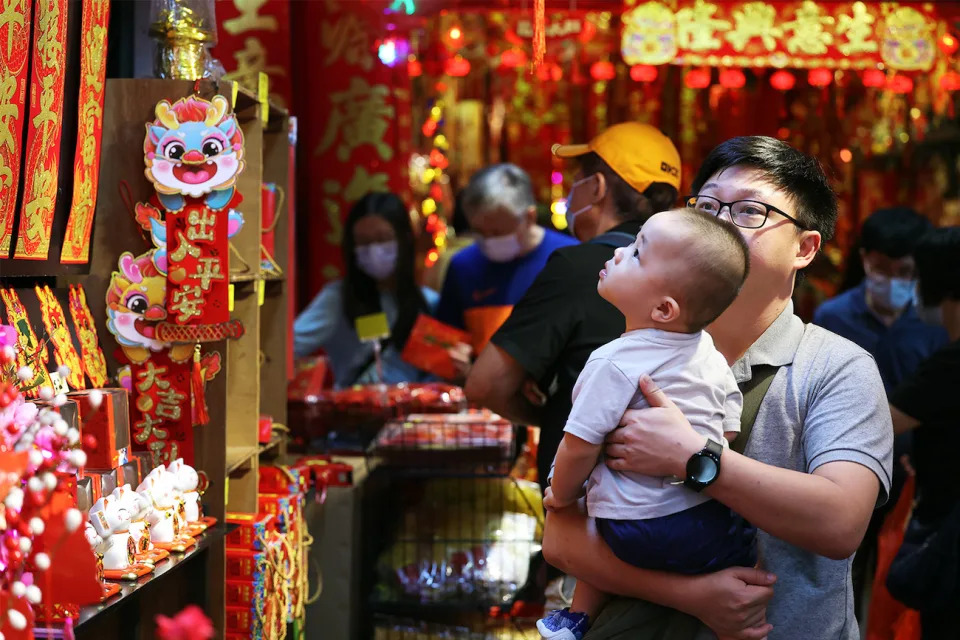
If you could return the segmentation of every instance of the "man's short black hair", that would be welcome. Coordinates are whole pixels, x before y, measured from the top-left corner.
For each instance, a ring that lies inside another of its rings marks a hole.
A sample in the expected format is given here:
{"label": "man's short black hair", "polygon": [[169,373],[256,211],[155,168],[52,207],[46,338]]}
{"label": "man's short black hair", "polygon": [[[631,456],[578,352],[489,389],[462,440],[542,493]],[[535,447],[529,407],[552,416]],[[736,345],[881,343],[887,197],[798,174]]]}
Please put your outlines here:
{"label": "man's short black hair", "polygon": [[919,292],[925,306],[935,306],[946,300],[960,300],[960,226],[933,228],[925,234],[918,243],[914,254],[919,276]]}
{"label": "man's short black hair", "polygon": [[824,243],[832,238],[838,213],[837,197],[832,189],[821,165],[816,159],[803,153],[784,142],[768,136],[745,136],[732,138],[718,145],[706,157],[692,184],[692,193],[698,194],[703,186],[713,175],[736,166],[750,166],[759,171],[769,183],[784,192],[795,208],[796,218],[808,228],[820,232]]}
{"label": "man's short black hair", "polygon": [[678,197],[678,190],[671,185],[664,183],[654,182],[643,192],[639,192],[630,185],[618,174],[596,153],[590,152],[578,158],[583,176],[587,177],[599,173],[603,175],[618,216],[625,221],[637,220],[643,222],[655,213],[669,209],[675,205]]}
{"label": "man's short black hair", "polygon": [[723,313],[737,297],[749,272],[749,249],[741,234],[733,224],[723,221],[709,213],[690,208],[683,208],[670,213],[680,215],[691,229],[688,244],[688,251],[684,258],[685,272],[677,275],[676,281],[682,289],[679,302],[691,333],[703,329]]}
{"label": "man's short black hair", "polygon": [[932,223],[914,210],[906,207],[879,209],[866,219],[861,230],[860,246],[865,251],[876,251],[895,260],[913,254],[922,237],[932,228]]}

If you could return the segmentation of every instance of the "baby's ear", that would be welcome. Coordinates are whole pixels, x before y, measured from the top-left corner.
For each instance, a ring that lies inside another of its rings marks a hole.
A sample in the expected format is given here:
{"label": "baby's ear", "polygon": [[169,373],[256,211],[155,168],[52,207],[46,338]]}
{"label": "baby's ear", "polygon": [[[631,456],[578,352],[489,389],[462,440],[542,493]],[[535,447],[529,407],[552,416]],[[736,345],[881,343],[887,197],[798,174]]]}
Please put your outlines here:
{"label": "baby's ear", "polygon": [[677,320],[680,314],[680,309],[679,305],[675,299],[669,296],[663,296],[660,300],[653,308],[651,312],[651,317],[654,322],[660,324],[669,324]]}

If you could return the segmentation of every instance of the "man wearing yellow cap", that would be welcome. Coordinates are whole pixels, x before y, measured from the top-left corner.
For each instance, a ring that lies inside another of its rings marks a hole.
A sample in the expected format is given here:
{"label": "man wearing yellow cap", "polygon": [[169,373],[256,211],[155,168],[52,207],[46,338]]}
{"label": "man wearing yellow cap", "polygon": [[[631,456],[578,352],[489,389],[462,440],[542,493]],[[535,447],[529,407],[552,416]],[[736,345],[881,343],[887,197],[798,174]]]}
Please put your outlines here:
{"label": "man wearing yellow cap", "polygon": [[[625,328],[623,314],[597,294],[597,275],[618,247],[632,243],[646,218],[675,204],[680,184],[680,158],[675,146],[662,132],[647,124],[631,122],[614,125],[586,144],[553,147],[556,157],[575,159],[580,165],[567,199],[568,227],[583,244],[556,249],[539,275],[476,361],[465,386],[468,398],[519,423],[541,426],[537,457],[540,482],[544,486],[569,413],[573,387],[591,352],[622,334]],[[530,380],[546,393],[545,403],[535,401],[543,393],[531,392]]]}

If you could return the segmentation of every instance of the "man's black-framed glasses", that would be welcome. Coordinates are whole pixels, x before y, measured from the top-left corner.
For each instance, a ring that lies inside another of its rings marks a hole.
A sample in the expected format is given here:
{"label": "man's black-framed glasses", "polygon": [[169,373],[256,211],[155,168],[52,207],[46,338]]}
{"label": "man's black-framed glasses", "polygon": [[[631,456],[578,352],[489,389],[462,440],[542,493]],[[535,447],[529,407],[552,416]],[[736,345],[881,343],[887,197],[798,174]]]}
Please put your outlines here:
{"label": "man's black-framed glasses", "polygon": [[722,210],[728,206],[731,219],[734,224],[742,228],[754,229],[763,227],[771,211],[779,214],[789,220],[800,229],[809,230],[807,226],[792,216],[773,206],[762,202],[751,200],[741,200],[733,202],[724,202],[711,196],[702,195],[698,196],[690,195],[685,200],[686,206],[719,216]]}

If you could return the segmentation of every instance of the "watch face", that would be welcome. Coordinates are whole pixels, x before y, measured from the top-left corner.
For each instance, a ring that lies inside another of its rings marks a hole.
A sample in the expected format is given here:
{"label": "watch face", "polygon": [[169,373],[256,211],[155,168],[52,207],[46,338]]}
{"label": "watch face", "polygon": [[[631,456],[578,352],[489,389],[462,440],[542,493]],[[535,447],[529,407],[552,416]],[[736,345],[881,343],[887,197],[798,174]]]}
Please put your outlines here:
{"label": "watch face", "polygon": [[706,455],[698,455],[693,457],[688,461],[687,468],[687,478],[701,484],[707,484],[713,481],[716,477],[718,473],[718,466],[715,460]]}

